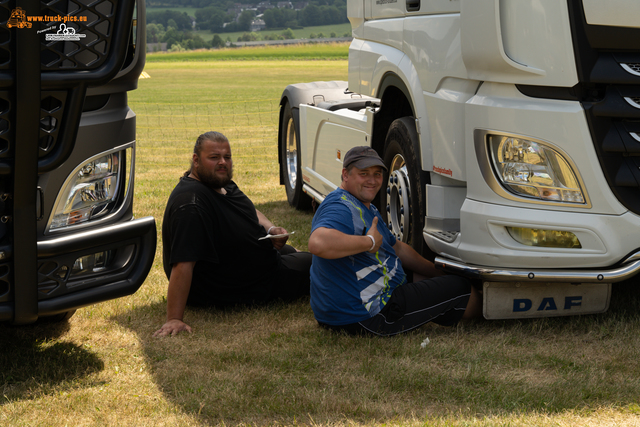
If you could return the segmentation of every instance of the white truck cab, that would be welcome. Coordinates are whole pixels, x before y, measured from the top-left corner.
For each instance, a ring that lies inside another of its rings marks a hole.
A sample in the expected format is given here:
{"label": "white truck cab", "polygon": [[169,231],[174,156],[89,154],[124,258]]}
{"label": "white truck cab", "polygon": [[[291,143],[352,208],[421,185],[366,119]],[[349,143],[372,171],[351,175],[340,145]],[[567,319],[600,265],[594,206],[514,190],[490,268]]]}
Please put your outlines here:
{"label": "white truck cab", "polygon": [[535,0],[348,0],[348,13],[354,36],[349,52],[349,81],[304,83],[287,86],[282,96],[279,147],[281,178],[291,205],[304,209],[312,198],[319,202],[340,183],[341,158],[353,145],[373,146],[390,169],[377,204],[393,234],[425,254],[430,251],[441,268],[483,280],[484,316],[490,319],[572,315],[607,311],[612,283],[634,276],[640,269],[640,3],[635,0]]}

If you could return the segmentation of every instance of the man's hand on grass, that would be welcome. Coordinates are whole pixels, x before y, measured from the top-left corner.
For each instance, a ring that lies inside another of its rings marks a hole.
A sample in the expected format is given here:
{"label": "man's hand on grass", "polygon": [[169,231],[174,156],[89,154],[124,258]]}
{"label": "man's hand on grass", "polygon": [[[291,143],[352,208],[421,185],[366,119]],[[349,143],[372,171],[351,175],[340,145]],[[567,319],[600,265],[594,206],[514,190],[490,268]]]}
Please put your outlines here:
{"label": "man's hand on grass", "polygon": [[183,331],[192,332],[192,328],[181,320],[177,319],[171,319],[165,323],[162,327],[153,334],[154,337],[162,337],[170,335],[174,336]]}

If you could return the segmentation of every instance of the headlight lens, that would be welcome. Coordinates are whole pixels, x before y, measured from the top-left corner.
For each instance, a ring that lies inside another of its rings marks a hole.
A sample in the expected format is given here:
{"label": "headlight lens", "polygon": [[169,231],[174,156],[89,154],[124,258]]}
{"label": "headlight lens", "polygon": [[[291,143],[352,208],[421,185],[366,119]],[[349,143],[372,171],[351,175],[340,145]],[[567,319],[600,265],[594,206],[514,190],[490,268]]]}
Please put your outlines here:
{"label": "headlight lens", "polygon": [[121,166],[125,151],[121,151],[103,155],[91,159],[75,170],[68,179],[56,202],[52,220],[49,229],[53,230],[85,222],[101,217],[111,211],[110,204],[116,201],[120,187],[126,173]]}
{"label": "headlight lens", "polygon": [[491,152],[497,175],[504,187],[519,195],[549,201],[575,203],[585,203],[585,199],[575,172],[565,157],[556,150],[545,144],[517,137],[491,135],[490,140]]}

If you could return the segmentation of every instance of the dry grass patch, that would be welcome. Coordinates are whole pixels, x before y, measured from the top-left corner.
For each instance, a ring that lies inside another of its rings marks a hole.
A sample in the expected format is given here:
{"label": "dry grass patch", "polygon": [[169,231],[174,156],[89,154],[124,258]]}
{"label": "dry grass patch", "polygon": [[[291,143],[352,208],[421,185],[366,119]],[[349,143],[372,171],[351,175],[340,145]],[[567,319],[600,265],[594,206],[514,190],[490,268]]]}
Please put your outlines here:
{"label": "dry grass patch", "polygon": [[[594,337],[594,330],[605,331],[619,321],[620,312],[583,318],[538,320],[518,322],[480,322],[455,328],[427,327],[408,335],[385,340],[337,335],[320,329],[315,323],[306,301],[295,304],[223,311],[190,310],[188,320],[195,329],[195,334],[160,340],[150,338],[153,327],[139,323],[129,324],[141,342],[156,383],[170,401],[187,413],[198,414],[206,423],[265,425],[375,425],[380,424],[417,425],[426,421],[428,425],[568,425],[578,420],[597,425],[600,414],[614,413],[630,424],[637,417],[640,386],[636,349],[640,343],[633,332],[638,326],[633,317],[625,317],[629,342],[616,352],[601,351],[615,348],[619,336],[606,334]],[[122,313],[113,319],[126,326],[130,313]],[[425,349],[419,346],[427,335],[431,340]]]}

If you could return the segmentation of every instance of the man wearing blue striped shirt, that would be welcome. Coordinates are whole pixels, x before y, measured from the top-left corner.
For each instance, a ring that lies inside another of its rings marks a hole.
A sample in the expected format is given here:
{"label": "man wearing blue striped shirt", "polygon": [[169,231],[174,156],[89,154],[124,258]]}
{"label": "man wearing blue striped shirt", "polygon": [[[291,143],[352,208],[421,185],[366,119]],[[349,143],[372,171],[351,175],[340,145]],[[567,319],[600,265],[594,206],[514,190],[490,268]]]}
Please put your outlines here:
{"label": "man wearing blue striped shirt", "polygon": [[[354,334],[368,334],[387,336],[409,331],[429,322],[452,326],[461,320],[476,317],[481,313],[481,296],[469,280],[458,276],[444,275],[410,246],[398,240],[390,233],[375,206],[371,204],[382,185],[385,166],[375,150],[369,147],[354,147],[344,156],[341,186],[326,197],[315,214],[308,246],[313,256],[311,271],[311,305],[316,319],[322,327]],[[413,272],[414,277],[423,276],[423,280],[407,283],[404,268]]]}

